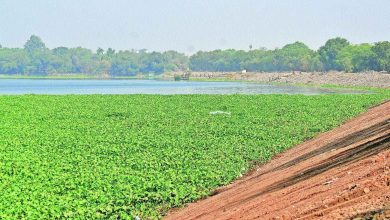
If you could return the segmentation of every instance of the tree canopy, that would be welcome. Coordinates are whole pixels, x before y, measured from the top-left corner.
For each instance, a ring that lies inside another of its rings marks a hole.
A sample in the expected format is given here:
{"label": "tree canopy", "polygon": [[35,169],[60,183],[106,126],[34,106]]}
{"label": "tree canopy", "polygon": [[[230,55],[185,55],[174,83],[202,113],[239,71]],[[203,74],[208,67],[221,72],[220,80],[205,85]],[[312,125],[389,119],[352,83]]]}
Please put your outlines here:
{"label": "tree canopy", "polygon": [[334,38],[327,41],[324,46],[320,47],[318,51],[320,58],[320,59],[324,65],[324,69],[327,70],[342,70],[342,68],[338,62],[337,61],[338,56],[340,52],[343,48],[348,46],[350,44],[347,40],[343,38],[337,37],[338,38]]}
{"label": "tree canopy", "polygon": [[38,36],[32,35],[27,41],[23,48],[14,48],[0,47],[0,74],[48,75],[52,74],[69,73],[100,74],[106,74],[114,76],[131,76],[152,73],[159,74],[169,71],[184,71],[189,69],[193,71],[223,71],[227,72],[244,70],[262,72],[289,71],[328,71],[333,70],[351,72],[359,72],[372,70],[390,72],[390,42],[386,41],[369,44],[361,44],[355,45],[351,44],[345,39],[339,37],[328,40],[325,44],[316,51],[311,49],[301,41],[286,45],[280,49],[268,50],[264,48],[255,49],[250,44],[249,51],[229,49],[225,50],[199,51],[190,57],[176,51],[156,52],[149,52],[145,49],[137,50],[123,50],[117,51],[111,48],[105,49],[99,48],[95,51],[80,47],[73,48],[59,47],[51,49],[47,48],[44,42]]}

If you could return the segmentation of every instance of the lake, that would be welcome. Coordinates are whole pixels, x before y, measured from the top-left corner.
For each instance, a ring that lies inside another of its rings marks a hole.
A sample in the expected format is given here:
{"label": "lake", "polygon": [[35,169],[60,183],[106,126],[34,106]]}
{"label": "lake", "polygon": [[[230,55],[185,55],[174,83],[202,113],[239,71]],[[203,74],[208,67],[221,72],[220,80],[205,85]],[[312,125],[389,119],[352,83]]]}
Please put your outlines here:
{"label": "lake", "polygon": [[314,87],[306,87],[287,85],[265,84],[237,82],[206,82],[184,81],[171,81],[149,80],[91,80],[87,79],[79,80],[27,79],[0,79],[0,94],[12,95],[21,94],[300,94],[311,95],[324,94],[343,93],[347,94],[356,93],[368,93],[364,91],[345,89],[322,88]]}

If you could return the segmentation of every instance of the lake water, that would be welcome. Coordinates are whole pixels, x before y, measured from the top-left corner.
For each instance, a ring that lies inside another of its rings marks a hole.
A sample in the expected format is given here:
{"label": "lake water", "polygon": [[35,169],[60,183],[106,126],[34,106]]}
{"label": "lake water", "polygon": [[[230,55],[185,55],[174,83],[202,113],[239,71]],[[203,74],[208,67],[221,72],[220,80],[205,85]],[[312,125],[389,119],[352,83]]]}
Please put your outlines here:
{"label": "lake water", "polygon": [[0,79],[0,94],[14,95],[17,94],[303,94],[310,95],[340,93],[367,93],[363,91],[340,89],[334,89],[285,85],[262,84],[254,83],[230,82],[205,82],[183,81],[170,81],[148,80],[73,80],[29,79]]}

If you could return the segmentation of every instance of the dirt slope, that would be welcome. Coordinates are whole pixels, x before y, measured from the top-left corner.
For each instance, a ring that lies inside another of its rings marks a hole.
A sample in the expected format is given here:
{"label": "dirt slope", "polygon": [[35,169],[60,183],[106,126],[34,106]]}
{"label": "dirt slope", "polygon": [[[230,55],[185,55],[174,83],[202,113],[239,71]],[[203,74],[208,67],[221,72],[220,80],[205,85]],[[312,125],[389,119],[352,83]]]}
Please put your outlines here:
{"label": "dirt slope", "polygon": [[307,219],[346,219],[378,213],[385,219],[390,219],[389,207],[390,203],[390,101],[371,109],[367,112],[335,129],[297,146],[279,155],[268,163],[260,167],[247,176],[227,186],[217,190],[216,195],[189,205],[183,209],[173,210],[165,219]]}

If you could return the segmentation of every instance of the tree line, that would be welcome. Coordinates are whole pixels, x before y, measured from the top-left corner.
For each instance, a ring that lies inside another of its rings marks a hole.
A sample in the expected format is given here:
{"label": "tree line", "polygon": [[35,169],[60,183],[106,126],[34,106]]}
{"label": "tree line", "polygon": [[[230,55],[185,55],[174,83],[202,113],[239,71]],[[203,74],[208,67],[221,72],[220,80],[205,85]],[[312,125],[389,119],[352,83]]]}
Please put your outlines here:
{"label": "tree line", "polygon": [[67,73],[104,74],[115,76],[132,76],[151,73],[159,74],[171,71],[213,71],[217,72],[224,71],[228,72],[245,70],[259,72],[298,71],[342,71],[349,72],[382,71],[390,72],[390,42],[386,41],[369,44],[352,44],[345,39],[339,37],[328,40],[325,44],[317,50],[313,50],[301,42],[290,43],[279,49],[269,50],[263,48],[246,51],[230,49],[226,50],[200,51],[190,57],[176,51],[156,52],[149,52],[145,50],[132,50],[116,51],[110,48],[104,50],[100,48],[96,52],[80,47],[75,48],[59,47],[50,50],[39,37],[32,35],[22,48],[4,48],[0,46],[0,74],[45,75]]}
{"label": "tree line", "polygon": [[181,53],[175,51],[157,52],[148,52],[144,49],[136,51],[134,50],[116,51],[111,48],[104,50],[100,48],[95,52],[85,48],[79,47],[74,48],[60,47],[49,49],[38,36],[32,35],[29,40],[25,43],[24,48],[0,48],[0,74],[48,75],[52,74],[71,73],[98,74],[106,74],[116,76],[133,76],[142,73],[153,73],[160,74],[167,71],[179,71],[186,66],[188,66],[188,57]]}
{"label": "tree line", "polygon": [[197,71],[238,71],[243,70],[259,72],[296,71],[303,71],[307,72],[314,71],[340,71],[351,72],[376,71],[385,71],[390,72],[390,42],[385,41],[372,44],[367,43],[355,45],[342,38],[335,38],[329,40],[321,47],[316,51],[311,49],[302,42],[296,42],[285,46],[280,49],[269,50],[265,49],[259,49],[246,51],[240,50],[216,50],[208,52],[199,51],[194,55],[190,57],[189,65],[192,70]]}

